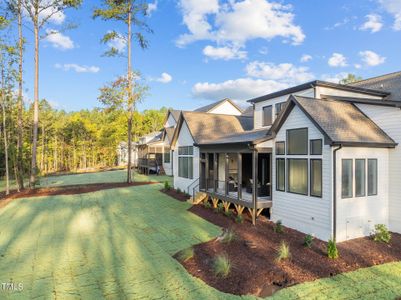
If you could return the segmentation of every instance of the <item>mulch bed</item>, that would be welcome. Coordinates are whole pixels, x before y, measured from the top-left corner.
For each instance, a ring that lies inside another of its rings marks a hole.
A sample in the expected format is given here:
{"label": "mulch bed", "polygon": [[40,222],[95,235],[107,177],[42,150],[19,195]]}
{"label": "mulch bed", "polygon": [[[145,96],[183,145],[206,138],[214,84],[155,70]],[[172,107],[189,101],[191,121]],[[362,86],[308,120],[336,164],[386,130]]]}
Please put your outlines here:
{"label": "mulch bed", "polygon": [[181,192],[179,194],[176,190],[172,189],[161,189],[163,190],[159,190],[163,193],[181,202],[185,202],[191,197],[186,194]]}
{"label": "mulch bed", "polygon": [[[327,258],[327,243],[315,239],[311,248],[304,247],[303,243],[305,235],[297,231],[284,227],[284,233],[274,233],[274,224],[262,216],[257,220],[257,226],[253,226],[247,216],[243,224],[237,224],[230,218],[199,205],[191,207],[190,211],[213,223],[226,229],[231,228],[235,233],[236,237],[234,241],[225,244],[215,239],[206,243],[194,245],[194,257],[183,263],[188,272],[204,281],[208,284],[224,292],[240,295],[249,294],[260,296],[268,296],[278,289],[301,283],[335,275],[365,267],[401,260],[401,234],[392,233],[392,241],[388,244],[378,243],[368,238],[362,238],[336,244],[341,257],[335,260]],[[227,278],[220,278],[215,276],[213,270],[213,262],[215,257],[220,254],[226,254],[233,266]],[[277,252],[283,240],[290,246],[291,260],[276,262]]]}
{"label": "mulch bed", "polygon": [[43,196],[68,195],[81,194],[99,191],[102,190],[127,187],[138,186],[153,184],[157,184],[157,182],[135,182],[133,183],[100,183],[77,185],[71,185],[56,187],[43,188],[29,189],[25,189],[19,193],[15,190],[11,191],[9,195],[5,196],[4,192],[0,193],[1,200],[0,201],[0,208],[2,203],[6,202],[9,200],[24,198],[36,197]]}

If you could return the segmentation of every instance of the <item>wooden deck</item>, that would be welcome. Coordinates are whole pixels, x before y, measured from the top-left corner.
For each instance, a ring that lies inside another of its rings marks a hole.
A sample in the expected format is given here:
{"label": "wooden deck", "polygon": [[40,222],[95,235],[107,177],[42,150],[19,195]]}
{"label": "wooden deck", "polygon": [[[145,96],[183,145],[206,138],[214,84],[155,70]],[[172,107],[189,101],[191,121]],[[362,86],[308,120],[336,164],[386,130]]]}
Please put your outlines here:
{"label": "wooden deck", "polygon": [[[205,192],[208,194],[212,197],[214,197],[218,198],[223,201],[227,201],[236,204],[244,206],[248,208],[253,208],[252,195],[253,194],[242,191],[242,198],[238,200],[238,193],[236,192],[229,192],[227,196],[223,189],[217,189],[216,192],[212,189],[208,189],[206,192],[206,190],[202,190],[200,191]],[[272,207],[272,201],[271,197],[258,197],[257,199],[256,208],[259,209],[264,208],[268,208]]]}

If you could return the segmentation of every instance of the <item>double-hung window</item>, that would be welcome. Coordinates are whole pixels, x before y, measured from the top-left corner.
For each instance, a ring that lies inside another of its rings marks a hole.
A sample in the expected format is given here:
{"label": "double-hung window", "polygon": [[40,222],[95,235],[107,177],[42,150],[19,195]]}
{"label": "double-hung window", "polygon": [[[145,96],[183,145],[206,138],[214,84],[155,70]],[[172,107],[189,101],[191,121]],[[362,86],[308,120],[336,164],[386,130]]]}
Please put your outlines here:
{"label": "double-hung window", "polygon": [[273,122],[272,111],[272,107],[271,105],[269,106],[263,107],[263,126],[271,126]]}
{"label": "double-hung window", "polygon": [[378,163],[377,159],[368,159],[368,196],[373,196],[378,194]]}
{"label": "double-hung window", "polygon": [[313,196],[318,197],[322,197],[322,160],[320,159],[311,159],[310,162],[310,195]]}
{"label": "double-hung window", "polygon": [[279,191],[285,191],[285,159],[283,158],[277,158],[276,161],[276,190]]}
{"label": "double-hung window", "polygon": [[170,154],[170,149],[169,147],[165,147],[164,150],[164,163],[170,163],[171,159]]}
{"label": "double-hung window", "polygon": [[276,103],[275,106],[275,117],[277,118],[280,113],[283,109],[286,103],[287,102],[279,102],[281,103]]}
{"label": "double-hung window", "polygon": [[364,159],[356,159],[355,162],[355,193],[356,197],[364,197],[366,194],[366,160]]}
{"label": "double-hung window", "polygon": [[308,159],[287,159],[288,169],[288,192],[304,195],[308,195]]}
{"label": "double-hung window", "polygon": [[178,148],[178,176],[184,178],[193,179],[193,147],[191,146],[184,146]]}
{"label": "double-hung window", "polygon": [[343,159],[342,162],[342,198],[352,198],[353,196],[353,160],[351,159]]}

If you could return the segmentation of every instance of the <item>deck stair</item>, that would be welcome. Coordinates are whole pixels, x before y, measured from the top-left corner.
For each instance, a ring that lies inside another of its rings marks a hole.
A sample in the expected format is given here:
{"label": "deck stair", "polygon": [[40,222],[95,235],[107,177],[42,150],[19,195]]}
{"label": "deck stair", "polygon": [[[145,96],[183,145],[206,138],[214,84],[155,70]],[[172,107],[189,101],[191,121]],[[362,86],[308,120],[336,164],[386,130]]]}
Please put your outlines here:
{"label": "deck stair", "polygon": [[191,197],[191,202],[195,205],[197,205],[208,199],[208,194],[203,192],[198,192],[195,194],[195,198]]}

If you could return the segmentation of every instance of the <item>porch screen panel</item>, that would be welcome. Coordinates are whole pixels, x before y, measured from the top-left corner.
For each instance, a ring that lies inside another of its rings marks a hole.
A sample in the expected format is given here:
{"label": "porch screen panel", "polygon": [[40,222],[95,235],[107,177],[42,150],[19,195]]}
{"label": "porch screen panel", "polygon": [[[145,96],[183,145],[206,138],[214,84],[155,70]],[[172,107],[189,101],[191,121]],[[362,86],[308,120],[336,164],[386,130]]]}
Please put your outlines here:
{"label": "porch screen panel", "polygon": [[377,159],[369,159],[368,162],[368,196],[378,195],[378,164]]}
{"label": "porch screen panel", "polygon": [[343,159],[342,162],[342,198],[351,198],[353,195],[353,160],[351,159]]}
{"label": "porch screen panel", "polygon": [[290,155],[307,155],[308,153],[308,129],[306,128],[301,128],[299,129],[295,129],[287,130],[287,154]]}
{"label": "porch screen panel", "polygon": [[362,197],[366,195],[366,163],[365,159],[356,159],[355,164],[355,185],[356,185],[355,189],[356,197]]}
{"label": "porch screen panel", "polygon": [[322,197],[322,160],[320,159],[312,159],[311,162],[311,190],[310,192],[311,196],[320,197]]}
{"label": "porch screen panel", "polygon": [[308,159],[287,159],[288,167],[288,191],[292,193],[307,195],[308,193]]}
{"label": "porch screen panel", "polygon": [[276,159],[276,180],[277,178],[276,185],[276,190],[279,191],[285,191],[285,159],[281,159]]}

